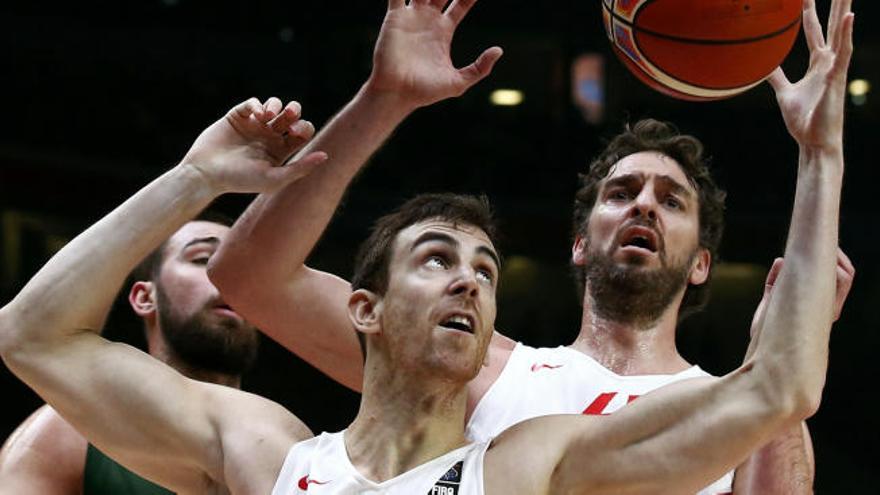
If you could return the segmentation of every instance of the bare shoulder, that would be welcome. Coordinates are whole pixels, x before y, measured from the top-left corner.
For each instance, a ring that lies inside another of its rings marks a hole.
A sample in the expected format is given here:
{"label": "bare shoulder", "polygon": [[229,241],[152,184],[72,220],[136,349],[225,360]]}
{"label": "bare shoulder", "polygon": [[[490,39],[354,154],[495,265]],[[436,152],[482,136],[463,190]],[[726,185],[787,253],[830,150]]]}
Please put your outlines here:
{"label": "bare shoulder", "polygon": [[477,376],[469,383],[468,388],[467,414],[468,418],[474,410],[477,404],[484,396],[499,377],[507,363],[516,345],[515,341],[495,331],[490,342],[487,352],[486,361]]}
{"label": "bare shoulder", "polygon": [[289,450],[294,444],[313,437],[311,430],[297,417],[278,403],[257,395],[213,384],[205,384],[211,407],[219,411],[214,418],[220,437],[226,483],[230,488],[237,487],[239,492],[270,492]]}
{"label": "bare shoulder", "polygon": [[23,422],[7,440],[0,452],[0,494],[15,493],[70,494],[81,492],[87,445],[86,440],[50,406],[44,405]]}

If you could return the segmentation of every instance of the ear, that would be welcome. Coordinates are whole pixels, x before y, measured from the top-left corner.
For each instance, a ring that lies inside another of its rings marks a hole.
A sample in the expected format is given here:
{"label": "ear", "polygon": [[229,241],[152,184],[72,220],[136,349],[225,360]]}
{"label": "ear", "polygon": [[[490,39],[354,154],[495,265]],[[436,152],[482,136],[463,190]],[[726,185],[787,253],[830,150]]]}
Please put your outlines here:
{"label": "ear", "polygon": [[578,266],[582,266],[586,264],[585,252],[585,248],[586,242],[582,235],[577,235],[575,239],[574,243],[572,247],[572,261],[574,265]]}
{"label": "ear", "polygon": [[135,313],[142,318],[147,318],[152,316],[156,313],[155,288],[153,282],[143,281],[138,281],[133,284],[128,295],[128,300]]}
{"label": "ear", "polygon": [[367,334],[377,334],[381,332],[380,318],[382,307],[382,301],[380,297],[373,292],[363,289],[358,289],[351,294],[348,304],[349,317],[353,325],[357,331]]}
{"label": "ear", "polygon": [[706,248],[699,248],[699,249],[692,265],[688,281],[692,285],[702,285],[708,278],[711,266],[711,254]]}

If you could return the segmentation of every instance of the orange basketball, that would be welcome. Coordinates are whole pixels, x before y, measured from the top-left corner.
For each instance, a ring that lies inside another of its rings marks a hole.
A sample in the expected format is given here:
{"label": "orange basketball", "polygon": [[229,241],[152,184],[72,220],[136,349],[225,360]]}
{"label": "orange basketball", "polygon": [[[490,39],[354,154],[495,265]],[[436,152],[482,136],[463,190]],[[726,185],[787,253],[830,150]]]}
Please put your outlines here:
{"label": "orange basketball", "polygon": [[730,97],[758,85],[779,65],[791,49],[799,31],[803,0],[603,0],[603,23],[617,55],[636,76],[651,87],[667,95],[686,100],[712,100]]}

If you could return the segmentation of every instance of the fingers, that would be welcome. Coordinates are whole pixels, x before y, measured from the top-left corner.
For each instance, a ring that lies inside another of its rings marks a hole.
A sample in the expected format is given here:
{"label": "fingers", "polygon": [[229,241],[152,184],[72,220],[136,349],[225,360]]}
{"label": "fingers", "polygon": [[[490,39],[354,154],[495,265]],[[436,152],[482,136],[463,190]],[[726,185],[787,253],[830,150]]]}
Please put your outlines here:
{"label": "fingers", "polygon": [[774,286],[779,274],[781,271],[784,264],[783,258],[776,258],[773,263],[768,273],[765,283],[765,291],[771,291],[773,286]]}
{"label": "fingers", "polygon": [[446,15],[457,25],[461,22],[476,2],[476,0],[453,0],[446,11]]}
{"label": "fingers", "polygon": [[496,46],[486,50],[477,58],[475,62],[468,66],[459,70],[459,73],[464,80],[466,85],[465,89],[475,84],[490,74],[496,62],[500,59],[503,54],[503,50]]}
{"label": "fingers", "polygon": [[842,249],[838,248],[837,262],[839,267],[852,276],[856,275],[854,266],[848,256],[844,253]]}
{"label": "fingers", "polygon": [[835,49],[836,55],[834,63],[833,72],[840,74],[846,74],[849,66],[853,50],[853,40],[854,14],[850,12],[842,19],[837,41],[835,43]]}
{"label": "fingers", "polygon": [[388,9],[391,10],[405,7],[405,0],[389,0],[388,5]]}
{"label": "fingers", "polygon": [[822,31],[822,27],[818,17],[815,4],[815,0],[805,0],[803,14],[803,28],[807,44],[811,53],[825,46],[825,39]]}
{"label": "fingers", "polygon": [[844,18],[851,12],[851,8],[852,0],[834,0],[832,3],[829,17],[827,33],[827,39],[832,49],[835,49],[840,41],[839,36]]}
{"label": "fingers", "polygon": [[[297,102],[293,101],[288,104],[277,116],[268,123],[273,132],[280,133],[286,132],[289,127],[301,118],[301,105]],[[280,99],[278,102],[278,106],[280,106]]]}
{"label": "fingers", "polygon": [[313,152],[291,162],[284,166],[271,168],[266,172],[267,178],[275,187],[278,187],[292,183],[308,175],[320,165],[326,162],[328,158],[327,154],[323,152]]}
{"label": "fingers", "polygon": [[310,122],[305,120],[299,120],[288,127],[282,135],[285,148],[285,158],[289,156],[298,150],[306,143],[311,140],[315,133],[314,125]]}
{"label": "fingers", "polygon": [[442,11],[445,6],[448,2],[448,0],[430,0],[430,5],[437,9]]}
{"label": "fingers", "polygon": [[276,97],[269,97],[263,105],[264,115],[264,119],[259,119],[264,123],[274,118],[280,112],[282,108],[282,104],[281,100]]}
{"label": "fingers", "polygon": [[840,317],[844,304],[847,298],[853,282],[855,274],[855,269],[851,261],[842,250],[838,249],[838,255],[836,271],[836,291],[833,312],[833,321],[837,321]]}
{"label": "fingers", "polygon": [[781,67],[777,67],[770,75],[767,80],[777,94],[778,94],[792,84],[789,81]]}
{"label": "fingers", "polygon": [[257,98],[250,98],[232,108],[228,114],[231,117],[242,120],[248,120],[253,115],[257,115],[262,116],[263,112],[263,107]]}

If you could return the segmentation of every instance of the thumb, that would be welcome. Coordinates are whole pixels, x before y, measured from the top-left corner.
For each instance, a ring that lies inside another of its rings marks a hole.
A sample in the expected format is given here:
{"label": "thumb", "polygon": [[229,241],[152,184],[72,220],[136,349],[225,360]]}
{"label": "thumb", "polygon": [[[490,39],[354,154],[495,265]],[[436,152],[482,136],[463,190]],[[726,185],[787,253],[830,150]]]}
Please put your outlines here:
{"label": "thumb", "polygon": [[495,46],[485,50],[473,63],[459,70],[459,72],[465,83],[466,89],[472,86],[490,74],[496,62],[500,59],[503,54],[503,50],[499,47]]}
{"label": "thumb", "polygon": [[267,171],[267,177],[280,188],[299,180],[305,177],[311,173],[328,159],[328,155],[324,152],[319,151],[310,153],[300,158],[289,161],[286,165],[279,167],[273,167]]}
{"label": "thumb", "polygon": [[791,84],[781,67],[777,67],[770,75],[767,79],[768,82],[777,94]]}

